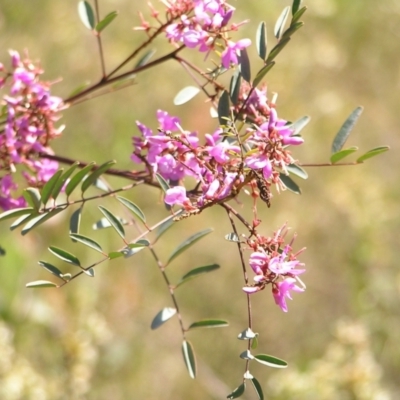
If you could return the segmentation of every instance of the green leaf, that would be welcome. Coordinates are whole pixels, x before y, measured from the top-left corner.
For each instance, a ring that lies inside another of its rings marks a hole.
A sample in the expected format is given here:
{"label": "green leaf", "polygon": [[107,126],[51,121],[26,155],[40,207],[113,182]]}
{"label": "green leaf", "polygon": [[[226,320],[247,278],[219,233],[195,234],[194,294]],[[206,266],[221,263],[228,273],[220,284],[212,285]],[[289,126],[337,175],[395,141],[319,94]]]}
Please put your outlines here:
{"label": "green leaf", "polygon": [[174,106],[175,105],[182,105],[186,103],[196,96],[200,91],[201,90],[197,87],[191,86],[187,86],[178,93],[175,97],[173,101]]}
{"label": "green leaf", "polygon": [[74,211],[70,218],[69,231],[70,234],[78,234],[79,232],[80,225],[82,212],[83,210],[83,204],[81,207]]}
{"label": "green leaf", "polygon": [[273,60],[276,58],[276,57],[288,43],[290,41],[290,37],[284,37],[286,38],[282,38],[279,42],[270,52],[266,61],[267,65],[268,64]]}
{"label": "green leaf", "polygon": [[228,92],[224,90],[219,100],[218,105],[218,110],[217,108],[218,113],[218,117],[220,125],[227,125],[227,123],[230,117],[230,111],[229,96]]}
{"label": "green leaf", "polygon": [[199,240],[213,231],[213,229],[209,228],[208,228],[193,235],[183,242],[173,251],[168,260],[167,263],[168,264],[179,255]]}
{"label": "green leaf", "polygon": [[285,361],[273,356],[268,355],[264,354],[260,354],[253,357],[258,362],[265,365],[276,368],[286,368],[288,364]]}
{"label": "green leaf", "polygon": [[2,247],[0,245],[0,256],[2,256],[6,255],[6,250]]}
{"label": "green leaf", "polygon": [[86,1],[80,1],[78,4],[78,13],[81,20],[85,27],[91,30],[95,29],[95,19],[93,10],[90,4]]}
{"label": "green leaf", "polygon": [[27,284],[26,285],[27,288],[45,288],[52,287],[56,287],[58,286],[54,283],[49,281],[43,280],[37,280],[39,281],[34,281]]}
{"label": "green leaf", "polygon": [[230,233],[226,235],[225,234],[225,239],[228,241],[236,242],[240,242],[240,238],[234,233],[232,233],[234,232]]}
{"label": "green leaf", "polygon": [[51,196],[52,198],[56,199],[65,183],[70,177],[78,166],[80,164],[77,162],[73,163],[70,168],[65,171],[65,172],[57,182],[54,187],[52,191]]}
{"label": "green leaf", "polygon": [[[112,227],[112,226],[109,221],[105,218],[102,218],[102,219],[98,221],[94,224],[92,225],[92,229],[94,230],[98,230]],[[117,217],[117,218],[122,225],[127,225],[128,223],[129,222],[119,217]]]}
{"label": "green leaf", "polygon": [[118,14],[116,11],[113,11],[108,14],[95,26],[95,30],[98,32],[100,32],[103,30],[116,18]]}
{"label": "green leaf", "polygon": [[161,188],[164,192],[165,193],[170,187],[168,183],[160,174],[156,173],[156,175],[155,175],[157,180],[160,185]]}
{"label": "green leaf", "polygon": [[358,150],[358,147],[349,147],[351,148],[341,150],[336,153],[332,154],[330,158],[331,163],[334,164],[342,159],[355,152]]}
{"label": "green leaf", "polygon": [[147,64],[147,63],[156,52],[156,50],[152,49],[154,50],[151,50],[147,51],[144,55],[138,62],[135,66],[134,69],[140,68],[141,67]]}
{"label": "green leaf", "polygon": [[256,35],[256,41],[257,51],[259,56],[263,61],[266,59],[267,53],[267,33],[266,26],[265,22],[261,22],[258,27]]}
{"label": "green leaf", "polygon": [[118,218],[112,214],[109,210],[102,206],[97,206],[109,222],[111,225],[116,231],[124,240],[125,237],[125,232],[123,226]]}
{"label": "green leaf", "polygon": [[302,7],[302,8],[298,10],[292,18],[291,24],[293,24],[297,22],[305,12],[307,9],[307,7]]}
{"label": "green leaf", "polygon": [[353,111],[343,124],[339,131],[336,135],[333,141],[331,150],[331,154],[334,154],[340,151],[344,145],[352,130],[361,114],[364,108],[360,106]]}
{"label": "green leaf", "polygon": [[288,6],[286,7],[285,7],[278,19],[275,25],[274,30],[274,34],[277,39],[280,39],[281,36],[290,11],[290,7]]}
{"label": "green leaf", "polygon": [[163,223],[158,226],[155,239],[153,243],[156,243],[161,236],[171,227],[173,226],[175,222],[174,219],[175,217],[176,216],[172,215],[166,219]]}
{"label": "green leaf", "polygon": [[308,116],[303,116],[291,124],[286,127],[290,129],[293,131],[292,137],[293,136],[298,135],[301,131],[309,122],[311,118]]}
{"label": "green leaf", "polygon": [[122,250],[121,251],[125,258],[128,258],[143,250],[145,248],[149,246],[149,242],[147,240],[143,240],[143,239],[135,243],[130,243],[127,247]]}
{"label": "green leaf", "polygon": [[94,187],[104,192],[109,193],[110,191],[110,189],[104,177],[99,177],[101,178],[97,178],[93,184],[93,188]]}
{"label": "green leaf", "polygon": [[256,334],[256,336],[252,339],[251,344],[251,349],[256,349],[258,346],[258,334]]}
{"label": "green leaf", "polygon": [[84,178],[93,168],[94,164],[92,161],[91,163],[87,165],[78,172],[68,183],[65,190],[67,196],[69,196],[78,185]]}
{"label": "green leaf", "polygon": [[238,339],[241,340],[250,340],[255,338],[256,337],[256,333],[255,333],[249,328],[247,328],[247,329],[243,331],[238,335]]}
{"label": "green leaf", "polygon": [[29,187],[23,191],[23,196],[29,205],[37,211],[40,209],[41,202],[40,198],[41,198],[39,190],[37,188],[33,188]]}
{"label": "green leaf", "polygon": [[370,158],[378,155],[389,150],[391,148],[388,146],[382,146],[370,150],[366,153],[358,158],[356,161],[356,162],[360,163]]}
{"label": "green leaf", "polygon": [[245,383],[243,383],[235,389],[234,390],[234,391],[226,397],[229,399],[234,399],[239,397],[242,396],[245,391],[246,385],[245,387]]}
{"label": "green leaf", "polygon": [[295,164],[289,164],[291,165],[287,165],[286,168],[289,172],[303,179],[307,179],[308,177],[308,175],[306,171],[299,166]]}
{"label": "green leaf", "polygon": [[72,254],[64,250],[54,246],[50,246],[48,249],[50,252],[60,259],[68,263],[76,266],[81,267],[81,266],[80,262],[78,258]]}
{"label": "green leaf", "polygon": [[239,63],[239,68],[242,76],[244,80],[250,83],[251,79],[251,73],[250,62],[247,51],[245,48],[240,50]]}
{"label": "green leaf", "polygon": [[78,234],[70,233],[70,236],[74,241],[79,242],[103,254],[105,254],[104,253],[101,247],[97,242],[92,239],[82,235]]}
{"label": "green leaf", "polygon": [[122,257],[124,254],[120,252],[110,252],[108,255],[109,259],[111,260],[117,258]]}
{"label": "green leaf", "polygon": [[11,231],[26,223],[34,218],[36,218],[38,214],[34,213],[33,214],[27,215],[23,215],[21,216],[10,225],[10,229]]}
{"label": "green leaf", "polygon": [[261,385],[260,384],[257,379],[253,377],[251,380],[251,381],[259,399],[260,400],[264,400],[264,396]]}
{"label": "green leaf", "polygon": [[293,24],[285,31],[282,37],[283,38],[289,37],[291,36],[298,30],[303,26],[304,26],[304,22],[300,21]]}
{"label": "green leaf", "polygon": [[241,81],[241,76],[240,71],[238,68],[235,73],[233,75],[230,81],[230,87],[229,92],[230,98],[233,104],[237,106],[240,91]]}
{"label": "green leaf", "polygon": [[253,86],[256,87],[262,80],[265,76],[272,68],[275,64],[275,62],[269,62],[258,72],[253,82]]}
{"label": "green leaf", "polygon": [[30,207],[26,207],[28,208],[18,208],[9,210],[4,212],[0,214],[0,221],[25,215],[33,213],[35,211],[34,208]]}
{"label": "green leaf", "polygon": [[41,193],[41,201],[44,206],[46,205],[56,185],[60,178],[63,173],[63,169],[60,169],[49,179],[43,187]]}
{"label": "green leaf", "polygon": [[206,319],[208,320],[203,320],[192,323],[187,329],[188,330],[199,328],[214,328],[230,326],[228,322],[224,320],[220,320]]}
{"label": "green leaf", "polygon": [[302,0],[294,0],[292,6],[292,16],[294,16],[296,14],[300,7]]}
{"label": "green leaf", "polygon": [[95,275],[95,270],[92,268],[87,268],[89,269],[82,268],[82,271],[87,275],[91,277],[94,277]]}
{"label": "green leaf", "polygon": [[193,380],[196,376],[196,362],[194,353],[193,348],[190,342],[185,340],[184,340],[182,344],[182,351],[184,360],[189,373],[189,375]]}
{"label": "green leaf", "polygon": [[81,92],[88,87],[91,83],[90,81],[85,81],[85,83],[81,84],[74,89],[69,93],[67,97],[70,98],[75,96],[79,93]]}
{"label": "green leaf", "polygon": [[49,272],[54,275],[61,279],[64,279],[63,276],[62,272],[56,267],[53,265],[47,262],[43,261],[40,261],[37,263]]}
{"label": "green leaf", "polygon": [[286,188],[296,194],[301,194],[301,191],[299,186],[288,176],[282,173],[279,174],[280,179]]}
{"label": "green leaf", "polygon": [[140,219],[141,222],[146,223],[146,219],[144,214],[140,208],[135,204],[131,201],[123,197],[119,196],[117,196],[117,200],[120,202],[132,212],[136,217]]}
{"label": "green leaf", "polygon": [[95,169],[82,183],[81,188],[81,192],[84,193],[90,186],[94,184],[99,177],[114,165],[115,165],[116,161],[115,160],[111,160],[111,161],[106,162],[100,166]]}
{"label": "green leaf", "polygon": [[151,328],[152,330],[156,329],[162,325],[166,322],[176,314],[176,309],[167,307],[161,310],[154,318],[151,324]]}
{"label": "green leaf", "polygon": [[40,215],[31,219],[27,223],[23,228],[21,232],[22,235],[24,235],[34,228],[40,225],[49,219],[53,217],[65,209],[67,207],[59,207],[61,208],[56,208],[50,211]]}
{"label": "green leaf", "polygon": [[175,288],[176,288],[191,279],[195,278],[200,275],[206,273],[213,271],[220,268],[221,267],[217,264],[210,264],[212,265],[203,266],[193,269],[183,276],[180,280],[176,285]]}

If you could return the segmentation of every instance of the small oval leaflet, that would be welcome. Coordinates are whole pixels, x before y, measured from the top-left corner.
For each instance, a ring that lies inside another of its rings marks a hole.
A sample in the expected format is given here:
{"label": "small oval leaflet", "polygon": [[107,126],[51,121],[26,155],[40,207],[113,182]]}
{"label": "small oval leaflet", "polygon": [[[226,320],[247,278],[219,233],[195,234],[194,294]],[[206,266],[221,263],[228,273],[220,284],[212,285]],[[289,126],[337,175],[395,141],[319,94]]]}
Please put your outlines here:
{"label": "small oval leaflet", "polygon": [[95,27],[96,32],[100,32],[103,30],[117,17],[118,13],[115,11],[108,13]]}
{"label": "small oval leaflet", "polygon": [[193,380],[196,376],[196,362],[194,352],[191,343],[185,340],[184,340],[182,344],[182,351],[185,363],[189,373],[189,375]]}
{"label": "small oval leaflet", "polygon": [[239,68],[242,76],[244,80],[250,83],[251,79],[251,73],[250,62],[247,51],[244,47],[244,49],[240,50],[239,63]]}
{"label": "small oval leaflet", "polygon": [[175,287],[176,288],[186,282],[202,274],[210,272],[220,268],[221,267],[217,264],[212,264],[210,265],[198,267],[190,271],[182,277]]}
{"label": "small oval leaflet", "polygon": [[102,206],[97,206],[115,230],[121,237],[123,240],[125,236],[125,232],[123,226],[120,221],[118,217],[114,216],[109,210]]}
{"label": "small oval leaflet", "polygon": [[290,41],[290,37],[283,37],[279,42],[270,52],[266,61],[267,64],[269,64],[283,49],[288,43]]}
{"label": "small oval leaflet", "polygon": [[26,287],[29,288],[43,288],[56,287],[58,286],[54,283],[49,281],[43,280],[38,280],[26,284]]}
{"label": "small oval leaflet", "polygon": [[301,194],[301,191],[299,186],[288,176],[282,173],[279,174],[280,179],[287,189],[291,191],[296,194]]}
{"label": "small oval leaflet", "polygon": [[240,397],[245,391],[246,385],[243,383],[235,389],[232,393],[227,396],[228,399],[234,399]]}
{"label": "small oval leaflet", "polygon": [[86,1],[80,1],[78,4],[78,13],[82,22],[85,26],[87,29],[91,30],[95,28],[95,20],[93,10],[90,4]]}
{"label": "small oval leaflet", "polygon": [[358,147],[349,147],[351,148],[341,150],[338,152],[331,155],[330,160],[332,164],[334,164],[342,159],[355,152],[358,150]]}
{"label": "small oval leaflet", "polygon": [[275,25],[274,30],[274,34],[277,39],[279,39],[282,35],[284,27],[290,11],[290,6],[286,6],[288,7],[285,7],[278,19]]}
{"label": "small oval leaflet", "polygon": [[53,265],[44,261],[40,261],[37,263],[49,272],[58,277],[61,279],[64,279],[63,276],[62,272],[56,267]]}
{"label": "small oval leaflet", "polygon": [[263,60],[265,60],[267,53],[267,36],[266,25],[264,21],[262,21],[259,25],[256,34],[256,42],[257,50],[259,57]]}
{"label": "small oval leaflet", "polygon": [[78,258],[72,254],[60,248],[54,246],[50,246],[48,249],[50,252],[60,259],[66,262],[76,266],[81,266],[81,264]]}
{"label": "small oval leaflet", "polygon": [[192,323],[187,329],[188,330],[199,328],[214,328],[225,327],[230,326],[228,322],[224,320],[220,320],[208,319],[207,320],[203,320]]}
{"label": "small oval leaflet", "polygon": [[29,208],[19,208],[8,210],[0,214],[0,221],[12,218],[29,214],[30,214],[35,210],[31,207],[27,207]]}
{"label": "small oval leaflet", "polygon": [[151,329],[153,330],[158,328],[159,327],[171,318],[176,314],[176,309],[167,307],[161,310],[154,318],[151,324]]}
{"label": "small oval leaflet", "polygon": [[70,233],[70,235],[71,239],[77,242],[79,242],[103,254],[104,254],[102,249],[100,245],[97,242],[90,238],[83,235]]}
{"label": "small oval leaflet", "polygon": [[261,385],[260,384],[257,379],[253,377],[252,379],[251,377],[251,381],[259,399],[259,400],[263,400],[264,398],[264,396]]}
{"label": "small oval leaflet", "polygon": [[136,217],[140,219],[140,221],[144,223],[146,222],[146,218],[145,215],[141,209],[135,204],[131,201],[123,197],[119,196],[117,196],[117,200],[120,202],[132,212]]}
{"label": "small oval leaflet", "polygon": [[239,237],[234,233],[232,232],[224,236],[225,240],[233,242],[240,242],[240,241]]}
{"label": "small oval leaflet", "polygon": [[357,159],[356,162],[360,163],[370,158],[378,155],[391,149],[390,148],[389,146],[382,146],[370,150],[366,153]]}
{"label": "small oval leaflet", "polygon": [[178,93],[175,97],[173,101],[174,106],[175,105],[182,105],[189,101],[197,95],[200,91],[201,90],[197,87],[192,86],[188,86],[179,91]]}
{"label": "small oval leaflet", "polygon": [[41,200],[41,196],[39,191],[37,188],[33,188],[29,187],[23,191],[23,196],[29,205],[36,210],[40,210]]}
{"label": "small oval leaflet", "polygon": [[276,368],[285,368],[288,366],[287,362],[276,357],[264,354],[261,354],[254,356],[255,361],[268,366]]}

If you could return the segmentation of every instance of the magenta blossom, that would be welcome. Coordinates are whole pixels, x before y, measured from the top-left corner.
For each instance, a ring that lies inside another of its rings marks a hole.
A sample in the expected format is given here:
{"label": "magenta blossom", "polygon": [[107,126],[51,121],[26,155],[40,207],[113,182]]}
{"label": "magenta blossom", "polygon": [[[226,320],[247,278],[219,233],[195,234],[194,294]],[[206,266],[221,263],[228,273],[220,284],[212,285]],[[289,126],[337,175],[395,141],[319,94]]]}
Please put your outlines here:
{"label": "magenta blossom", "polygon": [[280,282],[276,283],[273,290],[273,295],[275,302],[284,312],[288,312],[288,308],[286,302],[286,297],[292,299],[290,292],[290,290],[297,292],[303,292],[305,288],[302,288],[296,285],[297,279],[289,277]]}
{"label": "magenta blossom", "polygon": [[242,50],[247,47],[251,45],[251,40],[249,39],[242,39],[235,43],[231,41],[228,41],[227,46],[221,55],[221,59],[222,63],[223,66],[228,69],[229,68],[231,63],[235,65],[239,64],[238,63],[238,51]]}

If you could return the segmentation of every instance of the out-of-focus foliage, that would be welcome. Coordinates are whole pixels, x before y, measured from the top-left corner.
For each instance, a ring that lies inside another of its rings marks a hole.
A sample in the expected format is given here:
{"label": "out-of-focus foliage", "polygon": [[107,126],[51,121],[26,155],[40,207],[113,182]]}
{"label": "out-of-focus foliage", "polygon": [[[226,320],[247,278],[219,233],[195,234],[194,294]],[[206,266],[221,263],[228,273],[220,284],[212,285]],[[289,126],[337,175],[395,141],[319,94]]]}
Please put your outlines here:
{"label": "out-of-focus foliage", "polygon": [[[288,369],[266,373],[262,365],[257,376],[269,399],[392,399],[399,398],[400,338],[398,245],[400,188],[399,179],[400,77],[398,63],[400,4],[397,0],[309,0],[306,24],[276,59],[277,64],[268,75],[268,91],[277,92],[280,115],[293,120],[304,114],[313,118],[303,133],[307,144],[294,153],[303,163],[327,162],[332,138],[350,112],[361,103],[365,110],[347,144],[366,150],[384,143],[391,146],[392,151],[361,166],[318,169],[307,168],[310,178],[303,184],[301,197],[285,192],[263,216],[266,235],[286,221],[300,234],[296,246],[308,246],[303,258],[307,265],[307,291],[290,304],[289,313],[283,314],[263,292],[253,298],[255,314],[259,316],[255,330],[263,333],[259,352],[272,353],[290,362]],[[60,246],[69,235],[51,222],[23,238],[1,226],[0,244],[8,252],[0,260],[0,398],[5,400],[24,399],[205,399],[224,398],[240,380],[242,372],[237,334],[245,328],[245,303],[235,245],[222,239],[231,229],[217,210],[182,222],[173,228],[173,240],[161,240],[157,247],[164,258],[188,235],[212,225],[216,231],[169,266],[177,279],[196,266],[218,263],[221,269],[185,285],[178,296],[187,323],[210,317],[229,319],[230,327],[223,330],[192,331],[190,338],[198,356],[198,379],[190,380],[181,357],[181,342],[174,319],[155,331],[150,330],[151,321],[161,308],[171,306],[163,282],[151,258],[143,252],[136,257],[100,266],[94,279],[86,277],[61,289],[25,290],[25,282],[49,278],[34,261],[48,256],[46,245]],[[179,108],[172,103],[176,93],[191,82],[174,62],[138,77],[136,86],[78,105],[65,112],[66,132],[54,147],[65,155],[75,157],[74,147],[79,144],[79,156],[88,161],[126,160],[117,167],[134,168],[129,160],[135,119],[150,124],[157,107],[183,116],[183,125],[205,132],[215,128],[201,114],[208,108],[199,97]],[[0,60],[8,60],[7,49],[28,50],[31,57],[40,59],[48,80],[64,79],[53,90],[63,98],[87,80],[95,82],[101,74],[95,41],[79,21],[75,2],[3,0],[0,6]],[[140,23],[135,11],[146,10],[146,1],[113,0],[100,2],[103,15],[114,10],[121,12],[104,34],[107,65],[110,69],[121,54],[126,54],[144,37],[130,29]],[[240,15],[253,21],[245,28],[253,39],[260,19],[267,21],[268,37],[272,39],[274,22],[288,2],[274,1],[235,2]],[[135,203],[156,220],[158,215],[149,206],[157,201],[159,194],[150,188],[136,193]],[[81,260],[91,261],[94,254],[72,244]],[[95,222],[100,217],[95,207],[85,210],[87,221]],[[102,245],[117,238],[95,235]],[[256,46],[249,49],[249,57],[257,58]],[[149,90],[155,79],[159,88]]]}

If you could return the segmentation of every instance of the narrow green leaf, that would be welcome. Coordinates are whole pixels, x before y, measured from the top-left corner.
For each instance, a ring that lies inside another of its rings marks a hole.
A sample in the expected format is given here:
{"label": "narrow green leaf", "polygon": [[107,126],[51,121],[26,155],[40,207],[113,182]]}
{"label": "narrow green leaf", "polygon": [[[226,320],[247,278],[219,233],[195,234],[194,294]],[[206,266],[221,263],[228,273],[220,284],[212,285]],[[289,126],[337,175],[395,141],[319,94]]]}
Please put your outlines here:
{"label": "narrow green leaf", "polygon": [[53,265],[47,262],[43,261],[40,261],[37,263],[49,272],[54,275],[61,279],[64,279],[63,276],[62,272],[56,267]]}
{"label": "narrow green leaf", "polygon": [[93,30],[95,27],[95,19],[93,10],[90,4],[86,1],[80,1],[78,4],[78,13],[81,20],[85,27],[89,29],[89,30]]}
{"label": "narrow green leaf", "polygon": [[187,86],[178,93],[175,97],[173,101],[174,106],[175,105],[182,105],[186,103],[196,96],[200,91],[201,90],[197,87],[191,86]]}
{"label": "narrow green leaf", "polygon": [[78,167],[79,163],[75,162],[76,163],[72,164],[70,168],[66,170],[59,180],[58,180],[53,189],[51,195],[52,198],[56,199],[65,183],[70,177],[74,172],[77,167]]}
{"label": "narrow green leaf", "polygon": [[70,236],[74,241],[79,242],[103,254],[105,254],[104,253],[101,247],[97,242],[92,239],[82,235],[78,234],[70,233]]}
{"label": "narrow green leaf", "polygon": [[98,167],[86,177],[82,183],[81,188],[81,192],[84,193],[90,186],[94,184],[97,179],[104,173],[114,165],[115,165],[116,161],[112,160],[107,162]]}
{"label": "narrow green leaf", "polygon": [[240,50],[239,63],[239,68],[242,76],[244,80],[250,83],[251,79],[251,73],[250,62],[247,51],[244,47],[244,49]]}
{"label": "narrow green leaf", "polygon": [[334,164],[342,159],[355,152],[358,150],[358,147],[349,147],[351,148],[341,150],[336,153],[332,154],[330,158],[331,163]]}
{"label": "narrow green leaf", "polygon": [[230,112],[229,95],[227,91],[223,91],[218,103],[218,117],[220,125],[227,125],[227,122],[230,117]]}
{"label": "narrow green leaf", "polygon": [[176,285],[175,288],[176,288],[191,279],[195,278],[200,275],[206,273],[213,271],[220,268],[221,267],[217,264],[210,264],[212,265],[203,266],[193,269],[183,276],[180,280]]}
{"label": "narrow green leaf", "polygon": [[255,360],[260,363],[271,367],[278,368],[285,368],[288,366],[287,362],[276,357],[264,354],[259,354],[254,357]]}
{"label": "narrow green leaf", "polygon": [[131,201],[123,197],[119,196],[117,196],[117,200],[120,202],[132,212],[136,217],[140,219],[141,222],[146,223],[146,219],[144,214],[140,208],[135,204]]}
{"label": "narrow green leaf", "polygon": [[251,380],[252,383],[257,395],[259,400],[264,400],[264,396],[261,385],[260,384],[257,379],[253,377]]}
{"label": "narrow green leaf", "polygon": [[23,191],[23,196],[29,205],[37,211],[40,209],[41,203],[41,198],[39,190],[36,188],[29,187]]}
{"label": "narrow green leaf", "polygon": [[115,11],[113,11],[108,14],[95,26],[95,30],[98,32],[100,32],[106,28],[117,16],[119,14]]}
{"label": "narrow green leaf", "polygon": [[44,206],[46,205],[56,185],[60,178],[63,173],[63,169],[60,169],[49,179],[43,187],[41,191],[41,201]]}
{"label": "narrow green leaf", "polygon": [[366,153],[358,158],[356,161],[356,162],[360,163],[365,161],[365,160],[378,155],[389,150],[391,148],[388,146],[382,146],[370,150]]}
{"label": "narrow green leaf", "polygon": [[293,0],[292,9],[292,16],[294,16],[296,14],[300,7],[302,0]]}
{"label": "narrow green leaf", "polygon": [[254,338],[251,341],[251,349],[253,349],[253,350],[257,348],[258,346],[258,334],[256,334]]}
{"label": "narrow green leaf", "polygon": [[0,256],[2,256],[6,255],[6,250],[2,247],[0,245]]}
{"label": "narrow green leaf", "polygon": [[172,215],[167,219],[163,222],[163,223],[159,225],[156,232],[156,236],[153,243],[156,243],[161,236],[174,225],[175,221],[174,220],[175,216],[173,215]]}
{"label": "narrow green leaf", "polygon": [[161,310],[154,318],[151,324],[151,328],[152,330],[156,329],[162,325],[166,322],[176,314],[176,309],[167,307]]}
{"label": "narrow green leaf", "polygon": [[268,64],[276,58],[276,57],[288,43],[289,42],[291,38],[289,37],[284,37],[286,38],[282,38],[279,42],[270,52],[266,61],[267,65]]}
{"label": "narrow green leaf", "polygon": [[123,253],[119,252],[110,252],[108,255],[108,256],[110,260],[124,256],[123,255]]}
{"label": "narrow green leaf", "polygon": [[303,116],[291,124],[287,126],[287,127],[293,131],[292,137],[293,136],[298,135],[301,131],[309,122],[311,118],[308,116]]}
{"label": "narrow green leaf", "polygon": [[267,34],[266,25],[264,21],[259,24],[256,34],[256,41],[257,51],[259,56],[263,61],[266,59],[267,53]]}
{"label": "narrow green leaf", "polygon": [[343,124],[339,131],[336,135],[333,141],[331,150],[331,154],[335,154],[341,150],[350,134],[355,125],[363,110],[363,107],[359,106],[353,111]]}
{"label": "narrow green leaf", "polygon": [[168,264],[179,255],[199,240],[213,231],[213,229],[209,228],[208,228],[193,235],[183,242],[173,251],[168,260],[167,263]]}
{"label": "narrow green leaf", "polygon": [[83,210],[83,205],[76,210],[75,210],[71,216],[70,220],[69,229],[69,233],[72,234],[78,234],[79,232],[80,225],[82,212]]}
{"label": "narrow green leaf", "polygon": [[245,393],[245,387],[246,389],[245,383],[243,383],[235,389],[234,390],[234,391],[226,397],[229,399],[233,399],[238,398],[243,395],[244,391]]}
{"label": "narrow green leaf", "polygon": [[182,344],[182,351],[184,360],[189,373],[189,375],[193,380],[196,376],[196,362],[194,353],[193,348],[190,342],[185,340],[184,340]]}
{"label": "narrow green leaf", "polygon": [[129,244],[127,247],[122,250],[121,251],[125,258],[128,258],[136,254],[141,251],[145,248],[149,246],[149,242],[146,240],[141,240],[137,242]]}
{"label": "narrow green leaf", "polygon": [[247,329],[243,331],[238,335],[238,339],[241,340],[250,340],[256,337],[256,333],[255,333],[249,328],[247,328]]}
{"label": "narrow green leaf", "polygon": [[74,89],[68,94],[68,98],[76,96],[77,94],[81,92],[88,87],[91,83],[90,81],[86,81],[82,84],[81,84]]}
{"label": "narrow green leaf", "polygon": [[170,187],[168,183],[160,174],[156,173],[156,178],[159,183],[161,188],[164,192],[165,193]]}
{"label": "narrow green leaf", "polygon": [[157,51],[153,49],[146,52],[142,58],[137,62],[134,69],[139,68],[147,64],[147,63],[156,52]]}
{"label": "narrow green leaf", "polygon": [[14,230],[20,226],[27,223],[29,221],[38,216],[38,214],[34,213],[27,215],[23,215],[18,218],[10,225],[10,229],[11,231]]}
{"label": "narrow green leaf", "polygon": [[34,228],[40,225],[49,219],[50,219],[65,209],[67,207],[59,207],[61,208],[56,208],[50,211],[33,218],[28,221],[26,225],[22,228],[21,234],[24,235]]}
{"label": "narrow green leaf", "polygon": [[258,72],[253,82],[253,86],[255,87],[259,85],[259,84],[265,76],[272,68],[275,64],[275,62],[269,62]]}
{"label": "narrow green leaf", "polygon": [[229,93],[230,97],[231,100],[234,105],[237,105],[240,91],[241,81],[241,76],[240,71],[241,70],[237,69],[231,78],[230,83]]}
{"label": "narrow green leaf", "polygon": [[299,186],[288,176],[282,173],[279,174],[280,179],[286,188],[296,194],[301,194],[301,191]]}
{"label": "narrow green leaf", "polygon": [[118,218],[112,214],[109,210],[102,206],[98,206],[98,207],[105,217],[120,236],[124,239],[125,235],[125,232],[123,226]]}
{"label": "narrow green leaf", "polygon": [[286,7],[285,7],[278,19],[275,25],[274,30],[274,34],[277,39],[280,39],[281,36],[290,11],[290,7],[288,6]]}
{"label": "narrow green leaf", "polygon": [[45,288],[52,287],[56,287],[58,286],[54,283],[49,281],[43,280],[37,280],[39,281],[34,281],[27,284],[26,285],[27,288]]}
{"label": "narrow green leaf", "polygon": [[93,188],[94,187],[102,191],[107,193],[110,192],[110,189],[104,177],[99,177],[101,178],[97,178],[93,184]]}
{"label": "narrow green leaf", "polygon": [[234,233],[232,233],[234,232],[230,233],[226,235],[225,234],[225,239],[228,241],[236,242],[240,242],[240,238]]}
{"label": "narrow green leaf", "polygon": [[293,24],[295,23],[300,19],[307,9],[307,7],[302,7],[302,8],[298,10],[292,18],[291,24]]}
{"label": "narrow green leaf", "polygon": [[209,319],[207,320],[203,320],[192,323],[187,329],[188,330],[199,328],[214,328],[230,326],[228,322],[224,320],[217,320]]}
{"label": "narrow green leaf", "polygon": [[293,24],[283,33],[282,38],[290,37],[291,36],[298,30],[302,27],[304,26],[304,22],[300,21]]}
{"label": "narrow green leaf", "polygon": [[75,175],[68,183],[65,190],[67,196],[69,196],[89,172],[93,169],[94,164],[93,162],[89,164],[88,164],[77,173]]}
{"label": "narrow green leaf", "polygon": [[34,208],[30,207],[26,207],[28,208],[19,208],[8,210],[0,214],[0,221],[17,217],[33,213],[35,211]]}
{"label": "narrow green leaf", "polygon": [[68,263],[76,266],[81,267],[81,266],[80,262],[78,258],[72,254],[64,250],[54,246],[50,246],[48,249],[50,252],[60,259]]}
{"label": "narrow green leaf", "polygon": [[[102,219],[98,221],[94,224],[92,225],[92,229],[94,230],[98,230],[112,227],[112,226],[109,221],[105,218],[102,218]],[[129,222],[119,217],[117,217],[117,218],[122,225],[127,225],[128,223]]]}
{"label": "narrow green leaf", "polygon": [[289,164],[291,165],[287,165],[286,168],[289,172],[303,179],[307,179],[308,177],[308,175],[306,171],[299,166],[295,164]]}

